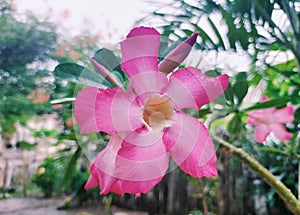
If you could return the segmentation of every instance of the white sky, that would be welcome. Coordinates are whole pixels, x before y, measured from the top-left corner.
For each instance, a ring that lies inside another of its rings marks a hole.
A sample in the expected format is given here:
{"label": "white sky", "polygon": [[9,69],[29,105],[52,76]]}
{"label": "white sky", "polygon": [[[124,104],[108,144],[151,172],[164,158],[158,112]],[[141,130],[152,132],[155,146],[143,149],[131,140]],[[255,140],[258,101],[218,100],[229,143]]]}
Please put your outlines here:
{"label": "white sky", "polygon": [[[151,5],[142,0],[70,0],[17,0],[17,8],[21,13],[25,11],[31,11],[39,17],[50,17],[50,20],[58,23],[71,30],[75,31],[84,26],[87,26],[86,21],[84,24],[84,20],[88,20],[91,22],[90,27],[92,32],[101,32],[105,33],[114,32],[113,39],[118,41],[121,37],[126,35],[133,26],[135,21],[145,16],[145,11],[152,11]],[[62,18],[66,11],[69,11],[67,19]]]}
{"label": "white sky", "polygon": [[[134,25],[135,21],[156,10],[159,9],[155,3],[167,3],[171,1],[167,0],[151,0],[152,3],[149,3],[149,0],[16,0],[18,11],[22,13],[26,11],[31,11],[39,17],[43,18],[48,17],[48,20],[53,21],[64,27],[69,32],[78,32],[78,29],[87,28],[96,33],[100,32],[103,35],[107,35],[112,32],[113,33],[112,37],[109,37],[109,43],[114,44],[122,40]],[[225,57],[212,55],[210,60],[210,56],[205,56],[206,61],[211,63],[214,58],[215,64],[220,65],[225,63],[228,70],[232,70],[232,68],[245,70],[249,65],[248,59],[242,59],[235,62],[243,62],[243,66],[238,66],[235,64],[227,62],[226,59],[232,59],[233,56],[229,57],[227,52]],[[70,11],[67,14],[68,18],[63,17],[66,11]],[[83,21],[88,19],[91,24],[89,24]],[[234,56],[235,59],[241,56]]]}

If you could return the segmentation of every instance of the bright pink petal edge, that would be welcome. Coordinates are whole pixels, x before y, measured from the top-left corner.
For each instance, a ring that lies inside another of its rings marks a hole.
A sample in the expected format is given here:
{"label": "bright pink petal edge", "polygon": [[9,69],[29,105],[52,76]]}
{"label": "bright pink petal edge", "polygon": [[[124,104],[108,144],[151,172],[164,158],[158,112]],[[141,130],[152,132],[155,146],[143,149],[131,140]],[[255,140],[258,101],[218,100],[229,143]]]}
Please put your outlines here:
{"label": "bright pink petal edge", "polygon": [[128,34],[126,39],[120,43],[121,47],[122,56],[121,63],[121,67],[123,71],[127,73],[131,77],[137,74],[144,72],[149,72],[158,71],[158,51],[160,43],[160,34],[153,28],[141,27],[132,29],[130,33]]}

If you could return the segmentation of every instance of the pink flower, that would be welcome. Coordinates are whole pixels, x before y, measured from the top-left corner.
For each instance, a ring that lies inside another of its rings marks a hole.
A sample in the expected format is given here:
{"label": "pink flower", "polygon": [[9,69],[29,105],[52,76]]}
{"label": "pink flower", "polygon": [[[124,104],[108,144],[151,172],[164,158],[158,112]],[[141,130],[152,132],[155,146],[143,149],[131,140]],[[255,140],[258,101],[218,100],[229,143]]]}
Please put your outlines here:
{"label": "pink flower", "polygon": [[[254,110],[249,113],[249,115],[247,123],[250,124],[256,125],[254,133],[254,138],[256,141],[261,143],[265,141],[268,135],[272,132],[273,132],[276,138],[282,141],[287,141],[292,138],[292,134],[288,132],[287,132],[283,124],[283,123],[292,122],[294,119],[294,112],[292,107],[288,105],[288,107],[280,109],[273,108],[269,108],[260,110]],[[263,102],[269,100],[268,98],[264,96],[261,100]]]}
{"label": "pink flower", "polygon": [[[228,75],[221,75],[215,78],[207,77],[198,69],[190,67],[180,69],[167,76],[170,68],[174,68],[180,64],[188,54],[186,50],[190,50],[196,40],[197,34],[186,40],[174,51],[167,56],[163,62],[164,73],[158,71],[158,50],[160,42],[160,35],[154,28],[141,27],[133,29],[121,43],[121,50],[122,54],[121,65],[122,70],[129,76],[130,82],[127,92],[116,83],[116,87],[111,89],[100,89],[93,87],[87,87],[78,94],[75,104],[74,113],[77,121],[81,128],[81,133],[92,132],[105,132],[112,135],[106,148],[99,153],[93,162],[90,169],[91,175],[85,186],[86,189],[99,186],[102,194],[113,192],[123,195],[125,193],[132,193],[138,196],[149,191],[161,180],[168,170],[170,154],[175,163],[186,173],[194,177],[211,177],[217,175],[216,164],[216,157],[213,144],[208,130],[199,120],[179,110],[185,108],[192,108],[198,110],[204,105],[209,103],[223,93],[228,85]],[[173,61],[171,66],[165,65],[165,60]],[[104,67],[99,67],[102,74],[106,74]]]}

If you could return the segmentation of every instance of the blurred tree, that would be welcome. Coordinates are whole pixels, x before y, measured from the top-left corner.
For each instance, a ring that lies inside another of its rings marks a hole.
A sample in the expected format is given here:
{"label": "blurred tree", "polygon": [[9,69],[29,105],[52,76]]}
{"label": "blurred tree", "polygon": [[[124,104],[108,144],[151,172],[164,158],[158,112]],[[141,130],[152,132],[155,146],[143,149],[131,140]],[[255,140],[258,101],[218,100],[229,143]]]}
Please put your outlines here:
{"label": "blurred tree", "polygon": [[54,86],[54,80],[50,71],[46,69],[47,62],[50,58],[50,54],[53,50],[56,43],[57,36],[55,32],[55,27],[53,24],[39,21],[35,16],[29,14],[24,16],[17,14],[13,7],[14,1],[0,0],[0,24],[1,28],[0,43],[0,85],[1,89],[0,94],[0,133],[7,135],[14,130],[13,123],[19,121],[23,124],[32,115],[46,113],[52,110],[50,103],[44,103],[47,99],[51,90]]}

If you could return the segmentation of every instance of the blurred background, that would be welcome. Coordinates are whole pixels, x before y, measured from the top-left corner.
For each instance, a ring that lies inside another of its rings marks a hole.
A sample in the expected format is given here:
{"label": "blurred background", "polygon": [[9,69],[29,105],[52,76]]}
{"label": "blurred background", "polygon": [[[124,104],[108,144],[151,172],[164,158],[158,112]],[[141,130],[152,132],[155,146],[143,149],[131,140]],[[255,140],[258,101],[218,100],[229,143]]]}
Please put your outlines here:
{"label": "blurred background", "polygon": [[[82,85],[56,76],[52,73],[59,63],[73,62],[92,69],[89,59],[97,50],[104,48],[114,51],[115,55],[120,55],[119,43],[133,27],[141,25],[155,27],[161,33],[166,44],[185,38],[195,32],[199,32],[199,37],[190,55],[183,64],[198,67],[204,72],[225,73],[229,74],[233,89],[239,91],[223,101],[217,101],[198,113],[202,121],[211,121],[210,132],[225,134],[228,141],[248,152],[277,177],[296,195],[298,195],[299,164],[300,82],[299,74],[300,56],[300,2],[296,0],[201,0],[170,0],[166,1],[150,0],[105,1],[85,0],[62,1],[56,0],[0,0],[0,181],[0,214],[82,214],[217,214],[221,215],[234,214],[292,214],[276,193],[260,178],[235,158],[222,150],[217,150],[219,177],[195,179],[176,169],[165,176],[163,180],[149,193],[136,198],[132,195],[119,196],[112,193],[100,197],[98,188],[86,191],[82,189],[89,175],[89,165],[96,152],[105,147],[109,136],[101,134],[78,135],[78,128],[72,114],[72,100]],[[253,139],[253,128],[246,125],[246,114],[238,109],[259,101],[263,93],[271,98],[289,98],[295,109],[295,121],[287,125],[287,130],[293,133],[293,137],[289,144],[282,143],[270,136],[264,144],[258,144]]]}

